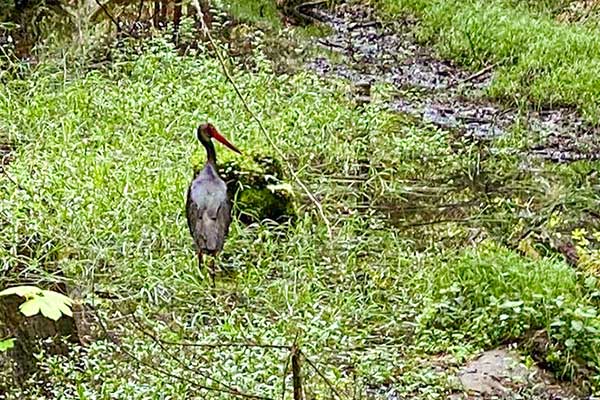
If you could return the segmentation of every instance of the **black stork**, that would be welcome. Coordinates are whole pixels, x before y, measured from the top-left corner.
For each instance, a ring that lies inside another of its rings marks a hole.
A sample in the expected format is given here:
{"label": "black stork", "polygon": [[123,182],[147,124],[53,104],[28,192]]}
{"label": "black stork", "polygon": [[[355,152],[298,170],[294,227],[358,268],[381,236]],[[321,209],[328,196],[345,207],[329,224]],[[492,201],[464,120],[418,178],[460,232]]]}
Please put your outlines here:
{"label": "black stork", "polygon": [[[223,249],[225,239],[228,232],[231,219],[231,206],[227,194],[227,187],[225,183],[220,177],[217,171],[216,151],[211,139],[215,139],[223,144],[236,153],[241,154],[239,150],[220,134],[211,123],[200,124],[197,130],[197,138],[205,148],[207,153],[207,160],[203,169],[195,176],[190,185],[187,192],[186,211],[188,226],[197,251],[199,268],[202,269],[203,254],[210,255],[214,257]],[[214,258],[210,266],[211,277],[214,285]]]}

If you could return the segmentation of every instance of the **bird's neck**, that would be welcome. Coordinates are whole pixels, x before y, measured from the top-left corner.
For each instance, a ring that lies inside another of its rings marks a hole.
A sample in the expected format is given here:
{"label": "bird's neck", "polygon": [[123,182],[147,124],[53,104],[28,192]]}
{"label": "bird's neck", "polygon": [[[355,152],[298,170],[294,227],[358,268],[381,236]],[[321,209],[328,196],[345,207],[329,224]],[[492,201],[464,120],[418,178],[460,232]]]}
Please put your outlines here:
{"label": "bird's neck", "polygon": [[209,164],[215,166],[217,161],[215,148],[212,142],[213,141],[208,140],[207,142],[202,142],[206,150],[207,154],[207,164]]}

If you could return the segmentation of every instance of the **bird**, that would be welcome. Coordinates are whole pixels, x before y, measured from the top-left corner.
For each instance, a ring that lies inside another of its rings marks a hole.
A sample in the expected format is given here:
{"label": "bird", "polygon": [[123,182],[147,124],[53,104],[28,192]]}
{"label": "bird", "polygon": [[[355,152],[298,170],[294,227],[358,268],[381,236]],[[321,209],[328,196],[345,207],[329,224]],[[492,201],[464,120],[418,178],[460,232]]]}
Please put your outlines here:
{"label": "bird", "polygon": [[241,154],[239,150],[217,131],[211,123],[202,123],[197,129],[197,138],[206,150],[207,160],[203,169],[195,175],[188,188],[186,203],[186,213],[189,230],[193,239],[198,259],[198,267],[202,271],[203,255],[212,255],[209,270],[214,287],[215,282],[214,259],[223,248],[231,221],[231,204],[227,195],[227,185],[220,177],[217,170],[217,160],[215,148],[212,141],[213,138],[235,152]]}

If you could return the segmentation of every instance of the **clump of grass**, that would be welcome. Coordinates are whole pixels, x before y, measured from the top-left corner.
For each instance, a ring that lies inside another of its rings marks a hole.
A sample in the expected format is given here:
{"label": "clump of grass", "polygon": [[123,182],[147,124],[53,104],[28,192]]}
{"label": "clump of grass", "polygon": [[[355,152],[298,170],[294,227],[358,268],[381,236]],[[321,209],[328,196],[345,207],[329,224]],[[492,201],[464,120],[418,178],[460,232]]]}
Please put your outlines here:
{"label": "clump of grass", "polygon": [[573,269],[561,262],[549,259],[535,261],[525,259],[511,252],[493,245],[481,246],[477,251],[468,251],[463,255],[430,271],[432,278],[427,294],[429,304],[419,318],[422,331],[428,339],[426,343],[433,346],[441,344],[445,348],[458,340],[468,339],[471,344],[486,347],[521,339],[531,332],[544,331],[549,340],[545,362],[553,365],[562,377],[573,379],[581,369],[593,368],[593,374],[598,374],[600,339],[596,333],[600,327],[595,298],[598,294],[596,278],[589,278],[585,285],[580,285],[580,277]]}
{"label": "clump of grass", "polygon": [[225,6],[227,11],[232,14],[236,18],[246,22],[255,23],[259,22],[264,23],[273,28],[279,28],[282,26],[280,16],[276,6],[276,2],[269,0],[237,0],[228,2]]}

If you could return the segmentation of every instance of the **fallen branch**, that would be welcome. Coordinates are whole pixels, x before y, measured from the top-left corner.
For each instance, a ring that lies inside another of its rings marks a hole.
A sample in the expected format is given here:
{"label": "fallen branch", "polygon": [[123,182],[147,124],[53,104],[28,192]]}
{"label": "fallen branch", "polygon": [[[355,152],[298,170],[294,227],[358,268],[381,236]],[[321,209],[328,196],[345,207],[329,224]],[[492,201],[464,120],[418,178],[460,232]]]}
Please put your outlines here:
{"label": "fallen branch", "polygon": [[446,86],[446,89],[469,82],[478,78],[490,71],[498,65],[498,63],[494,63],[467,77],[461,80],[454,81],[450,83]]}

